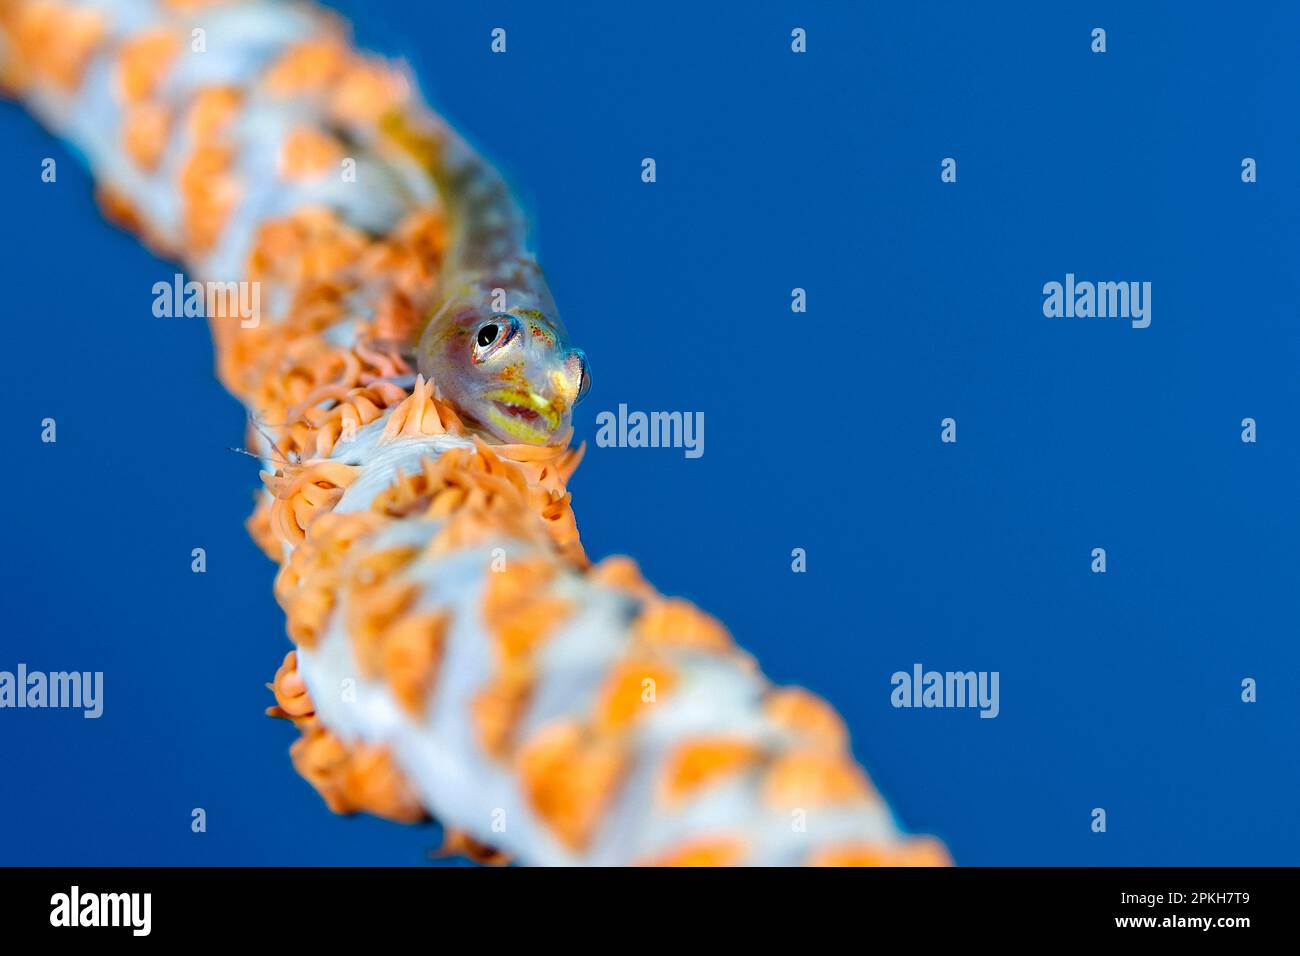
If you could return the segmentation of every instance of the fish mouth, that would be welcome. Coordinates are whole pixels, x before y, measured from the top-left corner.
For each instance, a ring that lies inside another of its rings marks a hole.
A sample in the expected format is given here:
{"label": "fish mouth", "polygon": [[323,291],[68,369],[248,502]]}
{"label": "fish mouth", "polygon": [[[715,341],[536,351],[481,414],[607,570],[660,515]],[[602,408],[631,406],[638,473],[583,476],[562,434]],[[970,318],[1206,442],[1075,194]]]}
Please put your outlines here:
{"label": "fish mouth", "polygon": [[552,403],[536,393],[509,389],[499,389],[484,394],[483,398],[492,404],[487,412],[493,423],[510,436],[527,443],[545,443],[560,425],[560,415]]}
{"label": "fish mouth", "polygon": [[510,403],[496,402],[497,407],[506,414],[515,416],[532,425],[540,421],[542,417],[540,413],[529,407],[524,407]]}

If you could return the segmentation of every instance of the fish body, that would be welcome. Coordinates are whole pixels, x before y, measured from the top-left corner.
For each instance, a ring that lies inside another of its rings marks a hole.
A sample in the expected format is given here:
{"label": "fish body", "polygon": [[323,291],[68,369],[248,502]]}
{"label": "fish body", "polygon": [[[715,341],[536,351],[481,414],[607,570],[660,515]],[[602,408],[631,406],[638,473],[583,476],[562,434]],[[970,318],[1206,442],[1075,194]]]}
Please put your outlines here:
{"label": "fish body", "polygon": [[418,341],[419,371],[435,382],[467,420],[504,441],[528,444],[567,444],[571,434],[571,410],[591,386],[586,352],[571,346],[552,295],[536,259],[526,251],[526,222],[502,177],[449,128],[432,117],[391,114],[381,124],[386,139],[418,163],[434,181],[445,201],[452,240],[442,269],[435,301]]}

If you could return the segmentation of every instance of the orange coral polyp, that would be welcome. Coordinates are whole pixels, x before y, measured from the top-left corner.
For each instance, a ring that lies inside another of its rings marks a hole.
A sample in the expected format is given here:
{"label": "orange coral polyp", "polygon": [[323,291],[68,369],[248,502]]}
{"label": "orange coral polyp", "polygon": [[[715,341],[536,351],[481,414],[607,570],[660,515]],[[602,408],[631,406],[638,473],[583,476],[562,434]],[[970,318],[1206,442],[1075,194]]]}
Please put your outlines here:
{"label": "orange coral polyp", "polygon": [[153,95],[181,49],[181,43],[176,32],[168,27],[152,30],[132,38],[122,45],[118,55],[119,72],[118,77],[120,94],[128,102],[137,102]]}
{"label": "orange coral polyp", "polygon": [[613,556],[605,559],[593,566],[588,576],[591,581],[640,599],[648,599],[655,595],[654,589],[643,578],[635,561],[625,556]]}
{"label": "orange coral polyp", "polygon": [[322,92],[340,75],[347,61],[347,49],[339,38],[333,35],[324,38],[309,40],[291,46],[270,66],[263,80],[264,86],[270,93],[284,98]]}
{"label": "orange coral polyp", "polygon": [[470,714],[476,737],[485,753],[498,760],[505,760],[513,751],[516,730],[532,695],[536,682],[535,672],[531,665],[519,661],[503,665],[491,680],[474,695],[471,703]]}
{"label": "orange coral polyp", "polygon": [[679,745],[670,756],[661,781],[660,797],[670,803],[679,803],[694,795],[700,790],[757,765],[762,755],[762,749],[750,741],[720,738],[689,740]]}
{"label": "orange coral polyp", "polygon": [[243,94],[236,88],[224,86],[205,87],[197,92],[191,102],[186,119],[187,128],[194,141],[208,141],[221,135],[232,120],[238,115],[238,111],[243,101]]}
{"label": "orange coral polyp", "polygon": [[524,792],[533,810],[546,821],[557,838],[572,850],[581,850],[587,846],[626,769],[626,758],[618,745],[607,738],[588,735],[575,723],[563,723],[543,730],[522,746],[516,760]]}
{"label": "orange coral polyp", "polygon": [[418,595],[418,587],[412,583],[400,581],[390,581],[368,586],[358,586],[353,578],[353,584],[346,592],[347,627],[352,640],[356,660],[362,676],[373,677],[381,673],[383,665],[383,650],[389,631],[403,615],[411,609]]}
{"label": "orange coral polyp", "polygon": [[495,639],[495,646],[502,660],[506,663],[529,657],[536,649],[572,611],[570,602],[547,595],[545,591],[553,580],[556,570],[553,564],[541,558],[510,561],[505,570],[490,574],[483,601],[483,620]]}
{"label": "orange coral polyp", "polygon": [[291,748],[291,757],[298,772],[314,786],[331,810],[337,813],[367,812],[400,822],[412,823],[428,818],[419,799],[394,763],[386,748],[363,744],[347,744],[318,724],[311,724]]}
{"label": "orange coral polyp", "polygon": [[636,623],[634,629],[636,639],[648,645],[672,647],[718,653],[724,653],[733,649],[734,645],[729,632],[715,619],[682,599],[664,599],[651,602]]}
{"label": "orange coral polyp", "polygon": [[290,637],[299,647],[315,648],[337,603],[336,598],[343,580],[343,565],[358,540],[378,530],[385,522],[384,517],[368,512],[359,512],[343,515],[325,514],[314,524],[312,537],[294,550],[276,578],[275,594],[287,617],[287,629]]}
{"label": "orange coral polyp", "polygon": [[644,657],[636,657],[620,662],[611,672],[603,684],[593,716],[593,725],[598,731],[609,732],[621,730],[629,726],[650,707],[672,692],[677,684],[677,674],[665,661]]}
{"label": "orange coral polyp", "polygon": [[200,253],[206,253],[216,244],[238,200],[240,189],[238,183],[229,173],[234,161],[234,149],[223,145],[205,144],[197,147],[183,165],[179,177],[179,187],[183,210],[183,227],[186,246]]}
{"label": "orange coral polyp", "polygon": [[132,105],[126,112],[123,129],[123,146],[125,151],[143,171],[153,171],[157,166],[166,147],[171,115],[165,106],[149,102]]}
{"label": "orange coral polyp", "polygon": [[449,421],[460,431],[460,421],[453,415],[445,415],[449,408],[433,399],[433,383],[418,375],[414,390],[401,404],[395,408],[386,425],[383,435],[385,440],[392,441],[401,438],[416,438],[447,434]]}
{"label": "orange coral polyp", "polygon": [[[376,382],[362,387],[324,386],[313,391],[301,404],[306,407],[299,411],[291,411],[288,418],[298,418],[290,427],[281,448],[284,453],[301,457],[328,458],[340,440],[354,438],[358,430],[380,419],[387,409],[397,405],[408,397],[404,390],[390,382]],[[330,408],[321,408],[319,404],[332,401]]]}
{"label": "orange coral polyp", "polygon": [[382,653],[382,672],[400,705],[413,717],[418,719],[423,716],[429,696],[436,682],[450,618],[446,612],[410,613],[395,623],[384,638]]}
{"label": "orange coral polyp", "polygon": [[830,805],[875,802],[876,795],[864,773],[847,754],[836,754],[823,751],[801,751],[797,750],[777,756],[767,769],[763,787],[764,798],[768,805],[781,809],[821,807]]}
{"label": "orange coral polyp", "polygon": [[107,35],[105,18],[100,12],[49,0],[17,5],[0,5],[0,23],[5,24],[13,46],[13,62],[8,64],[5,81],[24,88],[41,77],[47,77],[58,87],[68,92],[80,86],[87,64],[102,45]]}
{"label": "orange coral polyp", "polygon": [[406,101],[410,91],[405,78],[398,72],[380,63],[356,58],[345,70],[330,94],[328,106],[331,115],[339,121],[375,124],[385,115],[400,107]]}
{"label": "orange coral polyp", "polygon": [[295,719],[309,718],[315,714],[315,708],[305,682],[297,670],[297,651],[289,651],[276,673],[272,687],[279,710],[285,716]]}
{"label": "orange coral polyp", "polygon": [[710,837],[694,839],[674,849],[662,852],[645,860],[639,861],[637,865],[652,867],[715,867],[738,866],[743,862],[747,847],[745,840],[739,837]]}
{"label": "orange coral polyp", "polygon": [[812,854],[807,863],[812,866],[827,867],[935,867],[951,865],[952,860],[941,842],[930,838],[921,838],[894,845],[881,844],[864,841],[852,841],[824,848]]}
{"label": "orange coral polyp", "polygon": [[312,460],[299,465],[289,465],[276,474],[262,473],[263,481],[276,500],[272,508],[272,524],[287,542],[294,545],[301,544],[305,538],[307,529],[316,517],[331,510],[346,489],[358,476],[359,468],[328,460]]}
{"label": "orange coral polyp", "polygon": [[338,169],[344,154],[339,141],[322,131],[311,127],[300,127],[290,133],[282,145],[280,155],[280,176],[289,181],[301,181],[319,178],[331,171]]}
{"label": "orange coral polyp", "polygon": [[823,699],[801,688],[778,688],[767,695],[764,704],[764,712],[779,725],[799,736],[801,745],[836,752],[846,751],[848,744],[848,731],[838,713]]}

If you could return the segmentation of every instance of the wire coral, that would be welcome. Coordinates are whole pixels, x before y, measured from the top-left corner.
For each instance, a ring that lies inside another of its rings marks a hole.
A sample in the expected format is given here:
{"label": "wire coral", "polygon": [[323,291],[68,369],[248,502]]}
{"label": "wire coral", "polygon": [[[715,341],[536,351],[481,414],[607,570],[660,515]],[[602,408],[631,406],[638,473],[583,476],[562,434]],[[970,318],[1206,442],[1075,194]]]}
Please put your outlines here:
{"label": "wire coral", "polygon": [[[79,144],[100,182],[105,211],[205,278],[256,283],[262,307],[254,322],[210,315],[222,382],[249,408],[249,443],[265,461],[264,487],[249,530],[281,567],[274,586],[294,647],[274,674],[272,714],[294,721],[303,734],[292,750],[293,763],[335,813],[368,812],[403,822],[435,817],[447,826],[449,850],[496,863],[507,857],[531,864],[932,864],[947,860],[937,841],[904,835],[848,750],[848,733],[832,707],[806,691],[771,686],[722,624],[687,602],[658,594],[628,558],[587,559],[567,486],[583,450],[490,440],[430,378],[415,374],[411,348],[437,301],[439,279],[456,244],[448,206],[476,182],[427,176],[420,140],[399,151],[383,135],[395,114],[434,123],[403,70],[352,49],[342,23],[312,6],[258,2],[8,0],[0,5],[0,77],[47,125]],[[490,245],[504,235],[489,206],[470,206],[476,240]]]}

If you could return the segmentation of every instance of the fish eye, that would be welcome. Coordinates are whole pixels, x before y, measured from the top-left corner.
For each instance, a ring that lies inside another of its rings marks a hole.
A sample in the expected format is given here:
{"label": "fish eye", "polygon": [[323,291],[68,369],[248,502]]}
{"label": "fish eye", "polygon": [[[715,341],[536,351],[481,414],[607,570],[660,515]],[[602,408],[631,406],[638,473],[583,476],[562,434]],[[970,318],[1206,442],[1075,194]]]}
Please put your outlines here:
{"label": "fish eye", "polygon": [[591,379],[588,360],[584,350],[575,348],[570,353],[566,361],[570,370],[570,374],[578,379],[578,389],[575,404],[583,399],[589,391],[591,386]]}
{"label": "fish eye", "polygon": [[513,340],[519,328],[519,322],[515,317],[505,314],[499,314],[491,317],[480,326],[474,336],[473,361],[477,363],[485,361]]}

